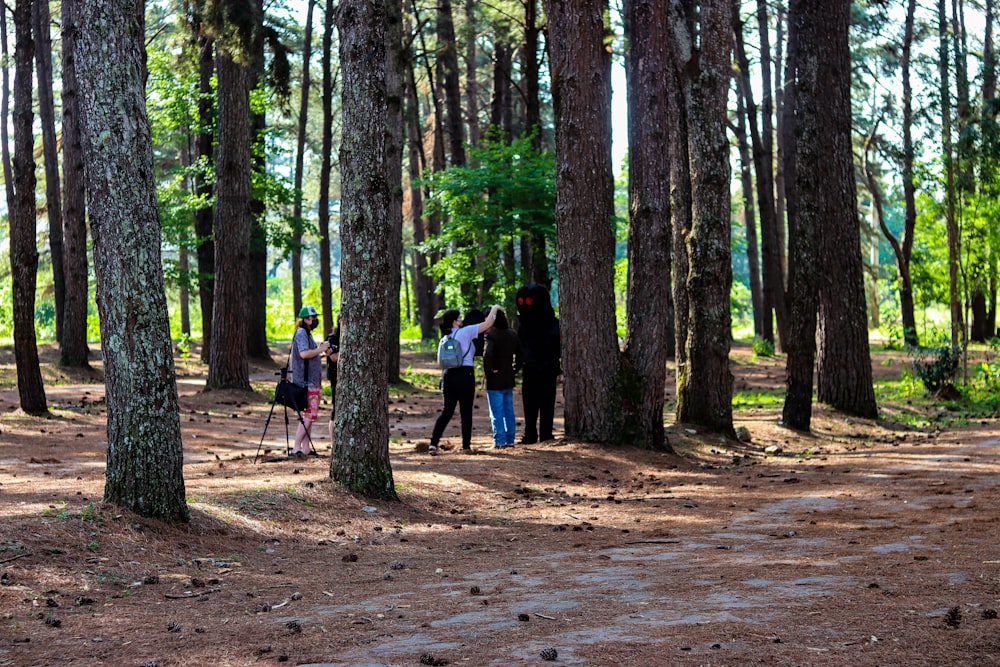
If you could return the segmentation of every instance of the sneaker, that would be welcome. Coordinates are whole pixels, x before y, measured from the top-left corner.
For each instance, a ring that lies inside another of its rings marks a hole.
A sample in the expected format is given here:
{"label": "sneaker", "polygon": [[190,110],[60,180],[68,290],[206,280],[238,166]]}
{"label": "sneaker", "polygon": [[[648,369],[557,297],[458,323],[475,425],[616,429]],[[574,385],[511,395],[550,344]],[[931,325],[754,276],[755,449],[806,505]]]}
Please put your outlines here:
{"label": "sneaker", "polygon": [[318,457],[320,456],[317,451],[315,449],[308,451],[308,456],[311,457]]}
{"label": "sneaker", "polygon": [[438,447],[435,445],[430,445],[428,448],[428,454],[432,456],[436,456],[438,453]]}

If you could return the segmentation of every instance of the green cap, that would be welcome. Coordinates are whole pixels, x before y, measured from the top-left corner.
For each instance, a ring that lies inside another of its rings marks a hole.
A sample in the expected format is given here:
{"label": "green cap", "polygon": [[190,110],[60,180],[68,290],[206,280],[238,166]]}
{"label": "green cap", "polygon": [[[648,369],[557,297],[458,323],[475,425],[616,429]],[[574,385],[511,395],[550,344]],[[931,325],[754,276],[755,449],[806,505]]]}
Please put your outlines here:
{"label": "green cap", "polygon": [[314,316],[318,316],[318,312],[316,310],[313,306],[304,306],[299,313],[299,318],[303,319]]}

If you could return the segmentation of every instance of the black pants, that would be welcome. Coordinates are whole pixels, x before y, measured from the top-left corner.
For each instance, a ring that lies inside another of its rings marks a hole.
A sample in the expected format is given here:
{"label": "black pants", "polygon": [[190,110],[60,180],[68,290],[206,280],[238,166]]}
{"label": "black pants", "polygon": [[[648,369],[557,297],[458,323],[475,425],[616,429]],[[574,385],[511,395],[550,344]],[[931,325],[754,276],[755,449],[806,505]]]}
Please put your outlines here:
{"label": "black pants", "polygon": [[432,434],[430,445],[437,447],[445,429],[454,413],[455,407],[459,405],[460,411],[462,442],[463,449],[471,448],[473,405],[476,387],[473,368],[469,366],[463,366],[445,371],[442,381],[442,385],[444,401],[442,410],[436,421]]}
{"label": "black pants", "polygon": [[522,395],[525,424],[522,442],[530,444],[540,440],[544,441],[553,439],[553,424],[557,382],[557,375],[547,370],[541,370],[525,366],[522,377]]}

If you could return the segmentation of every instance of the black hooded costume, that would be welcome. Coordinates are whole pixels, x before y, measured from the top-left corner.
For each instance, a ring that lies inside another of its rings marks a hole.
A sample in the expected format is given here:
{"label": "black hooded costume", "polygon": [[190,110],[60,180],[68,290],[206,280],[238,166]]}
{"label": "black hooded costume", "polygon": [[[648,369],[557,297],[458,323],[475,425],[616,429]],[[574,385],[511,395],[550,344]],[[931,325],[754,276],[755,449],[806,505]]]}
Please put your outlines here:
{"label": "black hooded costume", "polygon": [[562,372],[560,360],[561,354],[559,321],[555,316],[548,290],[540,284],[528,284],[519,289],[516,295],[519,324],[517,331],[523,349],[522,364],[522,392],[525,423],[522,444],[530,444],[553,439],[553,424],[557,379]]}

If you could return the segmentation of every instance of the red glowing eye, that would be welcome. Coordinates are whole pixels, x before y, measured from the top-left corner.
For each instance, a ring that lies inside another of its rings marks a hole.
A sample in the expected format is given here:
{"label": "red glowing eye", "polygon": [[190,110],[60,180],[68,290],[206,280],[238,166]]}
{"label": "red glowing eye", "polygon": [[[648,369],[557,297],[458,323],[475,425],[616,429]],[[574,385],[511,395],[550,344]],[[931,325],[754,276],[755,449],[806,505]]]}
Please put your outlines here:
{"label": "red glowing eye", "polygon": [[525,300],[526,305],[530,306],[533,305],[533,300],[531,297],[527,297]]}
{"label": "red glowing eye", "polygon": [[517,298],[517,304],[519,305],[523,305],[524,303],[524,299],[522,298]]}

